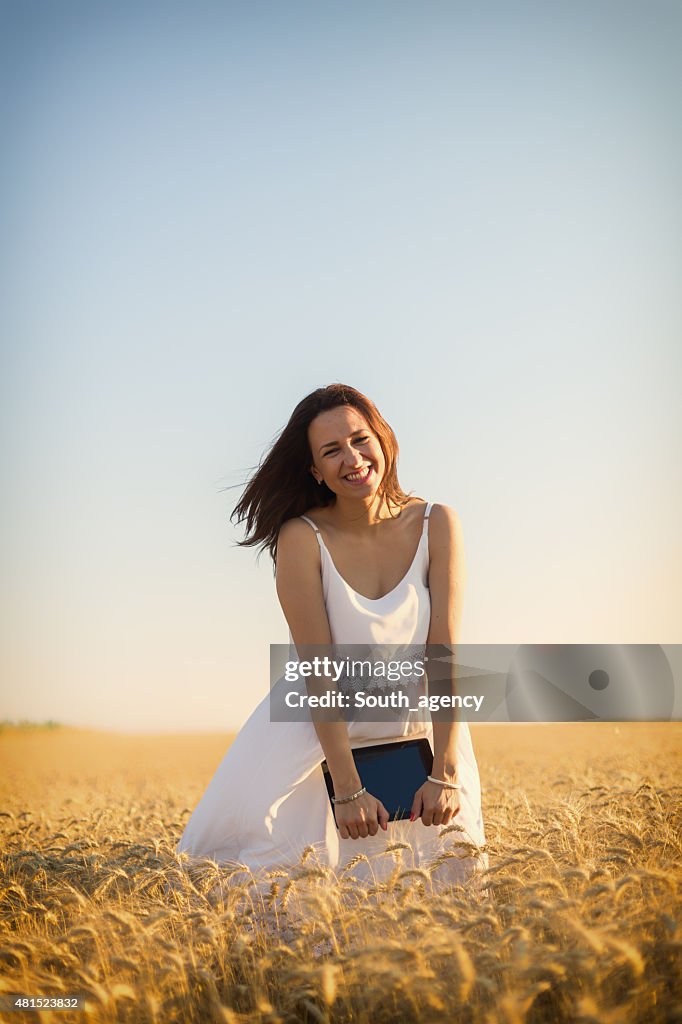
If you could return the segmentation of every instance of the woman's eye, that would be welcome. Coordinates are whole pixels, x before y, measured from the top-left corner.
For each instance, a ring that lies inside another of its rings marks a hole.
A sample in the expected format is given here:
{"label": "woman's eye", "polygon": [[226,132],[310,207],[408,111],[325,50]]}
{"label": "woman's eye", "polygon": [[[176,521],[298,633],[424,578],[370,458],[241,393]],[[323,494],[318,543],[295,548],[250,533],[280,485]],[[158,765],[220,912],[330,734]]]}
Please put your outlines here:
{"label": "woman's eye", "polygon": [[[370,437],[368,435],[364,435],[354,439],[353,444],[363,444],[369,441]],[[333,456],[339,453],[339,448],[333,448],[335,449],[330,449],[323,453],[323,457]]]}

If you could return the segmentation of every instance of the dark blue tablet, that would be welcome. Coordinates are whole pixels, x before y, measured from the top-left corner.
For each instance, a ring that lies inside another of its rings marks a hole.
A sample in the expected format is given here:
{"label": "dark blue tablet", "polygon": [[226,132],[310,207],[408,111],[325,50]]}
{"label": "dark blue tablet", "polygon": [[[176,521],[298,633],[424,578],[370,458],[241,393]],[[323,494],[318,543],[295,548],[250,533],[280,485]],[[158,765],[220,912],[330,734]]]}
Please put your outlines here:
{"label": "dark blue tablet", "polygon": [[[389,820],[400,820],[409,817],[415,793],[425,782],[433,767],[433,754],[428,738],[420,738],[356,748],[352,752],[361,782],[368,792],[381,801],[389,812]],[[330,800],[335,795],[331,776],[326,761],[322,761],[322,767]]]}

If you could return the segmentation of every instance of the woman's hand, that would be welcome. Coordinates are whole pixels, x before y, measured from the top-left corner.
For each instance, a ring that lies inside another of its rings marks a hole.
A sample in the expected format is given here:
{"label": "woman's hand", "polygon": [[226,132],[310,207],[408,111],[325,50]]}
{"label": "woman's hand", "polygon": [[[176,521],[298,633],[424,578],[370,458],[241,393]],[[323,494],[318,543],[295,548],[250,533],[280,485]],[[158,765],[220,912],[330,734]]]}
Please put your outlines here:
{"label": "woman's hand", "polygon": [[379,825],[386,832],[389,819],[389,813],[381,802],[366,791],[361,797],[346,803],[336,804],[334,810],[341,839],[350,838],[354,839],[365,838],[369,835],[373,836],[377,833]]}
{"label": "woman's hand", "polygon": [[457,813],[460,805],[459,790],[444,787],[432,782],[426,781],[415,794],[410,817],[411,822],[420,817],[424,825],[447,825]]}

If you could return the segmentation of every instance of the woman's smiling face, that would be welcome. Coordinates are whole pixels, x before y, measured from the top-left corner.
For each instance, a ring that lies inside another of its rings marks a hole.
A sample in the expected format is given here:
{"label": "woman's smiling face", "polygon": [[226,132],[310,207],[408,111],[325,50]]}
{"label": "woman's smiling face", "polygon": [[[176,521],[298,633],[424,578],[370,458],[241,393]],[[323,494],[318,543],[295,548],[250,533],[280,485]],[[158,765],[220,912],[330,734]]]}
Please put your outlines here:
{"label": "woman's smiling face", "polygon": [[386,465],[383,452],[378,440],[360,411],[353,406],[343,405],[319,414],[309,425],[308,436],[313,459],[311,471],[318,483],[324,482],[335,495],[347,497],[356,496],[364,498],[375,494],[383,478]]}

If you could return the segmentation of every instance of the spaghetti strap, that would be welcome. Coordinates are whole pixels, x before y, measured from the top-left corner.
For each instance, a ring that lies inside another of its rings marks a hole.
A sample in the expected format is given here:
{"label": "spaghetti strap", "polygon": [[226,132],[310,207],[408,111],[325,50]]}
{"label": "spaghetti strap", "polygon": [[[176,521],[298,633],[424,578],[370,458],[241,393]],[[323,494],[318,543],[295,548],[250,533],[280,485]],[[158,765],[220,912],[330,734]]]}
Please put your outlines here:
{"label": "spaghetti strap", "polygon": [[306,516],[301,514],[300,518],[308,523],[312,527],[315,532],[321,550],[324,550],[324,547],[321,535],[321,533],[313,521]]}
{"label": "spaghetti strap", "polygon": [[428,535],[428,528],[429,518],[432,506],[432,503],[427,503],[424,514],[423,521],[423,528],[422,535]]}
{"label": "spaghetti strap", "polygon": [[313,521],[306,516],[302,514],[299,518],[303,519],[305,521],[310,524],[316,533],[317,534],[321,533]]}

